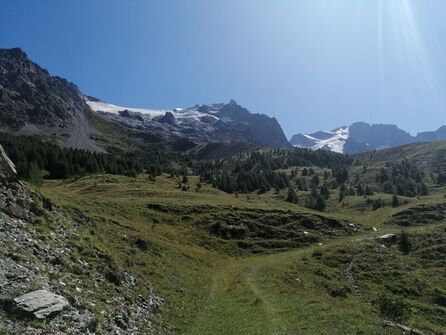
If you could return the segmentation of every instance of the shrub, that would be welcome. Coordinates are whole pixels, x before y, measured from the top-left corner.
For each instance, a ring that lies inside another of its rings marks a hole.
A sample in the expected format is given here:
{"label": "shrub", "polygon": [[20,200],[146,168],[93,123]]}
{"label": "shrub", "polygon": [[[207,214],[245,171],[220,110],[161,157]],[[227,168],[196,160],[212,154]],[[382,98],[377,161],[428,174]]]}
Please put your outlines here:
{"label": "shrub", "polygon": [[403,300],[399,298],[395,298],[385,294],[382,294],[377,301],[380,314],[384,317],[397,322],[402,322],[407,320],[410,315],[410,311],[409,307]]}
{"label": "shrub", "polygon": [[317,259],[321,259],[323,255],[322,251],[320,250],[314,250],[313,254],[312,252],[312,257]]}
{"label": "shrub", "polygon": [[441,306],[446,307],[446,291],[438,288],[435,288],[433,294],[433,300],[436,304]]}
{"label": "shrub", "polygon": [[339,287],[331,288],[329,294],[334,298],[347,298],[348,294],[351,290],[347,287],[345,286],[341,286],[343,287]]}
{"label": "shrub", "polygon": [[412,243],[410,239],[409,234],[403,231],[402,231],[400,235],[399,244],[400,249],[404,254],[408,254],[412,249]]}
{"label": "shrub", "polygon": [[399,206],[400,205],[398,196],[395,194],[394,193],[392,200],[392,207],[395,208]]}

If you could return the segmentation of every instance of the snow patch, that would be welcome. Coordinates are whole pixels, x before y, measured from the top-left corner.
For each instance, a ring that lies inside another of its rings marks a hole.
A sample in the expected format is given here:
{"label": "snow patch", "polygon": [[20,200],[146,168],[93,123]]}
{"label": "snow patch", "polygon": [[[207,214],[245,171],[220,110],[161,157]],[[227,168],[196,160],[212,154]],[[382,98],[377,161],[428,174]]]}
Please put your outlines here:
{"label": "snow patch", "polygon": [[[312,140],[315,144],[309,148],[313,150],[324,149],[328,149],[331,151],[339,153],[344,153],[344,146],[346,142],[350,136],[348,127],[341,128],[331,131],[325,132],[333,135],[327,139],[320,139],[304,134],[305,137]],[[299,147],[299,144],[294,146]]]}
{"label": "snow patch", "polygon": [[122,111],[127,110],[131,112],[139,113],[151,116],[152,117],[165,115],[168,110],[157,110],[140,108],[136,108],[124,107],[106,103],[105,102],[87,101],[87,103],[93,111],[106,113],[117,114]]}
{"label": "snow patch", "polygon": [[176,108],[172,110],[161,110],[142,108],[123,107],[103,102],[91,101],[86,102],[94,112],[99,112],[104,113],[119,114],[119,112],[126,110],[130,112],[138,113],[150,116],[151,118],[159,116],[164,116],[168,112],[172,113],[177,120],[182,121],[197,120],[198,122],[200,118],[205,116],[212,117],[218,120],[218,118],[212,113],[203,113],[198,111],[194,109],[188,109]]}

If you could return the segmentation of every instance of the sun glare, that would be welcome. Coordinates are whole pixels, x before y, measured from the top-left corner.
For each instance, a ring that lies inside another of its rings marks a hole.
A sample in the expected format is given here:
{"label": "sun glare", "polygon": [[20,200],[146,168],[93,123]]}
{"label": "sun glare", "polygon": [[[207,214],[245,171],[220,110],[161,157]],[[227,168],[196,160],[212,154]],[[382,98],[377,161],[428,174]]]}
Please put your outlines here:
{"label": "sun glare", "polygon": [[[388,54],[397,55],[399,63],[404,64],[407,75],[417,78],[412,87],[415,95],[420,91],[430,92],[431,98],[431,102],[440,105],[441,101],[441,86],[433,68],[432,61],[427,49],[423,41],[422,33],[418,24],[415,8],[411,0],[401,0],[397,1],[379,0],[377,6],[378,11],[377,16],[377,33],[378,53],[380,73],[380,86],[383,103],[385,99],[387,82],[392,79],[387,73],[389,63]],[[393,49],[390,53],[388,49]]]}

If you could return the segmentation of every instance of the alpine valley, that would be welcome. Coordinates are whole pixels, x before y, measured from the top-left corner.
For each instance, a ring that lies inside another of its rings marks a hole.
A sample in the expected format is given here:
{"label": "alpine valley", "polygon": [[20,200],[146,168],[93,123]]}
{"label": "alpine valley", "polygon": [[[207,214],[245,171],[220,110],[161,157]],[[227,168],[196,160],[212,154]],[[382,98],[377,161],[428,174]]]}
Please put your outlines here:
{"label": "alpine valley", "polygon": [[118,106],[84,94],[73,84],[46,71],[17,49],[0,49],[0,335],[71,334],[241,335],[348,334],[401,334],[438,335],[446,333],[446,127],[413,136],[395,126],[359,123],[329,131],[295,135],[288,141],[276,119],[249,111],[234,101],[163,110]]}

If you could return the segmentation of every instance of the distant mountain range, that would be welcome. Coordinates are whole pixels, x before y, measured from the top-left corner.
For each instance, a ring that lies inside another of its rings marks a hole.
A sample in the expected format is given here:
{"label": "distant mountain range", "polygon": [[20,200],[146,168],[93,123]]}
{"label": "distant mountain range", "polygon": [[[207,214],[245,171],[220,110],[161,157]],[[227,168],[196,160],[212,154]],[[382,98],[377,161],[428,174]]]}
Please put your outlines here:
{"label": "distant mountain range", "polygon": [[[60,77],[52,76],[37,64],[31,61],[20,48],[0,49],[0,130],[17,135],[40,135],[54,138],[64,146],[95,151],[113,151],[118,144],[124,143],[123,147],[144,146],[150,143],[166,143],[176,150],[187,150],[207,144],[216,143],[231,143],[228,147],[210,146],[221,151],[228,150],[232,152],[236,151],[235,145],[245,148],[250,147],[262,147],[279,148],[292,146],[351,154],[393,147],[410,143],[446,140],[446,127],[442,127],[435,131],[419,133],[415,137],[393,125],[371,125],[361,122],[328,131],[320,131],[310,134],[296,134],[288,141],[280,125],[276,119],[263,114],[254,114],[232,100],[228,103],[203,104],[184,109],[180,108],[166,110],[124,107],[113,105],[83,94],[76,85]],[[212,155],[207,148],[206,155]]]}
{"label": "distant mountain range", "polygon": [[358,122],[349,126],[345,126],[329,131],[320,131],[310,134],[298,134],[291,137],[290,142],[295,147],[309,148],[313,150],[322,149],[341,153],[352,154],[375,150],[390,148],[402,145],[419,142],[430,142],[446,140],[446,127],[442,126],[437,131],[422,132],[414,136],[394,125],[380,124],[375,124],[371,125],[363,122]]}
{"label": "distant mountain range", "polygon": [[[54,137],[65,146],[97,151],[106,151],[98,139],[119,135],[126,137],[126,141],[143,145],[149,143],[165,143],[174,145],[177,149],[188,149],[198,144],[229,142],[246,142],[261,147],[291,147],[276,119],[263,114],[253,114],[232,100],[226,104],[197,105],[186,109],[161,110],[141,109],[115,106],[85,95],[73,84],[62,78],[52,76],[38,65],[30,60],[20,48],[0,49],[0,129],[18,135],[31,135],[35,134]],[[111,123],[115,127],[120,127],[120,131],[110,130],[110,126],[104,127],[103,122]]]}

